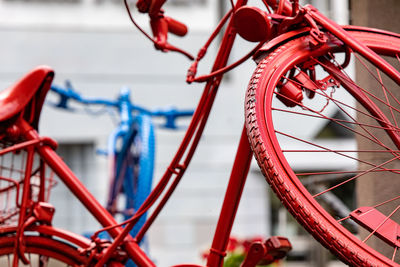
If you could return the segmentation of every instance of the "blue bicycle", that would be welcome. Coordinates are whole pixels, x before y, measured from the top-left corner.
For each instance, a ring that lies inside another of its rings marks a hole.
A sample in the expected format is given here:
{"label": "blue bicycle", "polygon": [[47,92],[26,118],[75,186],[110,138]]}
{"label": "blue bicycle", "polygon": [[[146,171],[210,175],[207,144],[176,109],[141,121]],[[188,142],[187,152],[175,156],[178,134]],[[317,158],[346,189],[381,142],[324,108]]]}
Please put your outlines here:
{"label": "blue bicycle", "polygon": [[[91,99],[82,97],[78,92],[74,90],[70,82],[66,81],[65,88],[53,85],[50,90],[57,93],[59,97],[58,103],[52,105],[56,107],[72,111],[74,110],[68,104],[71,99],[84,105],[94,105],[114,108],[118,110],[120,120],[118,125],[109,136],[108,141],[107,152],[110,162],[110,184],[108,198],[106,207],[113,215],[122,214],[125,221],[129,219],[141,205],[150,193],[153,179],[155,144],[154,125],[151,117],[161,117],[165,118],[165,122],[162,127],[170,129],[178,129],[176,119],[180,117],[187,117],[193,114],[193,110],[183,110],[179,111],[174,108],[154,110],[150,110],[132,103],[130,97],[130,90],[125,87],[121,89],[118,98],[114,100],[102,99],[95,98]],[[146,214],[143,214],[138,222],[130,232],[132,236],[136,236],[146,219]],[[121,205],[125,208],[120,209]]]}

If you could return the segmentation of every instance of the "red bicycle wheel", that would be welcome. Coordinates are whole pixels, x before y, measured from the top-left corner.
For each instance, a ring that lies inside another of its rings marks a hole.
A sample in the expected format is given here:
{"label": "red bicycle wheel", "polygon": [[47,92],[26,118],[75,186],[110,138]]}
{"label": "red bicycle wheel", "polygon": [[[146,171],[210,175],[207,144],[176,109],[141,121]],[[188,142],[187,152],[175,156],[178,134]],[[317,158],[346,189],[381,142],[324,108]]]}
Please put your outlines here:
{"label": "red bicycle wheel", "polygon": [[[327,33],[327,43],[315,48],[310,48],[311,35],[305,34],[291,40],[265,55],[258,62],[258,66],[249,84],[246,99],[246,123],[248,136],[257,161],[268,182],[296,220],[321,243],[348,264],[358,266],[398,266],[400,259],[397,251],[400,246],[398,230],[400,225],[400,190],[391,190],[400,184],[395,178],[400,178],[400,140],[399,136],[400,102],[400,88],[380,70],[370,64],[361,56],[344,46],[342,42]],[[349,30],[352,35],[386,59],[399,70],[400,35],[375,30],[362,28]],[[354,61],[360,78],[353,80]],[[387,193],[373,194],[377,191],[387,190]]]}
{"label": "red bicycle wheel", "polygon": [[[79,252],[77,248],[65,243],[46,236],[24,236],[25,253],[24,254],[30,262],[26,265],[20,259],[18,265],[21,266],[60,266],[88,266],[89,260],[88,255],[82,254]],[[0,236],[0,266],[13,266],[13,257],[14,247],[16,240],[16,235],[7,235],[5,236]]]}

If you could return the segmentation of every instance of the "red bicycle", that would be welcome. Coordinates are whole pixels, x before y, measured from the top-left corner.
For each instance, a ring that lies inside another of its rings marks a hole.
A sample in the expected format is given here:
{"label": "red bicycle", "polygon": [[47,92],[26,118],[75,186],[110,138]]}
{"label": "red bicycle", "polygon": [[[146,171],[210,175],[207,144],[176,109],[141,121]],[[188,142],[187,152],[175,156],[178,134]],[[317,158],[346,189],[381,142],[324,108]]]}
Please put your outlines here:
{"label": "red bicycle", "polygon": [[[400,35],[376,29],[338,25],[325,17],[310,5],[302,7],[295,1],[263,0],[266,11],[248,6],[246,0],[238,0],[222,20],[208,42],[200,51],[188,73],[188,82],[206,82],[204,91],[187,132],[173,160],[145,202],[124,225],[118,225],[112,217],[86,189],[55,152],[56,142],[39,136],[37,128],[41,107],[53,76],[52,69],[39,67],[0,95],[0,139],[2,144],[1,157],[0,190],[3,208],[0,213],[0,255],[5,255],[1,259],[14,266],[36,262],[42,266],[54,259],[73,266],[121,266],[130,257],[139,267],[155,265],[137,245],[163,208],[179,183],[192,158],[206,123],[223,74],[252,56],[258,64],[247,90],[245,104],[245,123],[206,266],[222,266],[231,229],[253,153],[266,179],[293,216],[322,244],[347,264],[357,266],[398,266],[399,226],[397,212],[400,207],[398,190],[391,190],[395,176],[399,174],[400,140],[398,121],[400,74],[396,68],[399,64]],[[104,227],[101,231],[108,231],[113,238],[112,242],[101,240],[95,234],[91,240],[51,226],[54,209],[47,201],[53,183],[51,169]],[[181,35],[186,34],[186,26],[165,16],[162,10],[163,0],[140,0],[137,4],[140,11],[149,13],[154,37],[148,36],[160,50],[181,52],[191,58],[187,52],[167,43],[167,31]],[[254,266],[260,261],[282,257],[291,247],[286,238],[273,238],[263,242],[253,242],[242,266]],[[211,74],[195,77],[198,61],[204,56],[207,47],[226,22],[227,24]],[[248,41],[259,43],[242,59],[228,66],[228,58],[237,33]],[[327,196],[334,194],[345,202],[345,196],[358,192],[358,204],[350,203],[346,215],[326,203]],[[152,212],[137,235],[131,238],[129,232],[141,216],[154,205]],[[366,193],[364,181],[369,181],[371,186],[380,185],[379,191],[386,191],[376,196]],[[310,133],[307,129],[316,124],[326,125],[324,132]],[[350,71],[354,63],[362,77],[355,80]],[[311,162],[306,170],[297,164],[300,160]],[[311,186],[310,178],[317,180],[320,186]]]}

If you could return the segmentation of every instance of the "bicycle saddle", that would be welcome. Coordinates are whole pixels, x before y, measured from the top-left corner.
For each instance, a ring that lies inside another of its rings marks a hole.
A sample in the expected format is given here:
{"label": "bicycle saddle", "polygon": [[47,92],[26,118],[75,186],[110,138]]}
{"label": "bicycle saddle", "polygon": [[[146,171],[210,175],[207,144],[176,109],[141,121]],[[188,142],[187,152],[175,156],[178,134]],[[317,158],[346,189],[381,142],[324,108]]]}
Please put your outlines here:
{"label": "bicycle saddle", "polygon": [[45,97],[51,85],[54,76],[54,72],[50,67],[44,66],[39,66],[27,73],[27,74],[12,86],[0,92],[0,123],[22,116],[31,126],[37,129],[38,125],[39,117]]}

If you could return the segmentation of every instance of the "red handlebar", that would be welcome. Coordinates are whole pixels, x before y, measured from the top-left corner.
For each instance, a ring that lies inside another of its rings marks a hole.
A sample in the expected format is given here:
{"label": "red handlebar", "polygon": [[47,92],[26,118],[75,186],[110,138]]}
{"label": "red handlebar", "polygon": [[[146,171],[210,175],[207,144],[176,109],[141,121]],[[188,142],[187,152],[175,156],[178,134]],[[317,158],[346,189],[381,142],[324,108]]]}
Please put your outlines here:
{"label": "red handlebar", "polygon": [[156,49],[160,50],[164,52],[171,51],[179,52],[187,57],[191,60],[194,59],[192,55],[185,51],[179,48],[172,45],[167,42],[168,32],[170,32],[179,36],[183,36],[187,33],[187,29],[186,25],[171,18],[164,16],[162,11],[160,11],[158,16],[151,17],[150,23],[154,38],[154,44]]}
{"label": "red handlebar", "polygon": [[185,51],[168,43],[167,39],[168,35],[168,32],[180,36],[184,36],[188,33],[188,29],[186,25],[176,20],[166,16],[161,8],[166,0],[138,0],[136,4],[139,11],[143,13],[148,13],[150,18],[150,23],[154,39],[148,36],[154,43],[156,49],[160,50],[164,52],[170,51],[174,51],[183,54],[193,61],[194,57]]}
{"label": "red handlebar", "polygon": [[167,42],[167,36],[168,32],[170,32],[176,35],[181,36],[185,36],[188,30],[186,25],[180,22],[169,17],[163,16],[162,12],[160,12],[160,16],[154,17],[150,19],[150,23],[153,34],[155,38],[156,46],[157,44],[161,46],[165,43]]}
{"label": "red handlebar", "polygon": [[186,35],[188,31],[188,29],[186,25],[174,19],[169,17],[165,17],[166,22],[167,20],[168,27],[168,31],[178,36],[182,36],[181,37]]}

